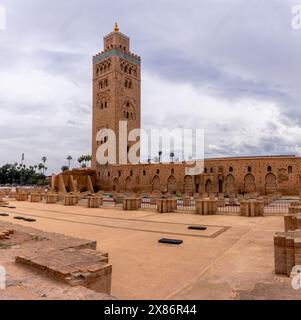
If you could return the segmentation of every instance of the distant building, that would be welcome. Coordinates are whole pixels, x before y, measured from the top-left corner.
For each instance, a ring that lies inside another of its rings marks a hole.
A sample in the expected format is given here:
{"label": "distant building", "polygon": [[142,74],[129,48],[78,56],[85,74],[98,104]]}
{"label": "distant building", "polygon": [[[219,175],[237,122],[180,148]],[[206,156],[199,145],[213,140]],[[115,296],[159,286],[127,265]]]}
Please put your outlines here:
{"label": "distant building", "polygon": [[[96,154],[98,146],[107,142],[108,137],[104,134],[100,140],[96,142],[96,134],[103,129],[111,129],[117,134],[117,145],[116,158],[119,159],[119,120],[125,120],[128,124],[128,132],[133,129],[141,127],[141,58],[130,52],[130,38],[121,33],[116,25],[114,31],[104,37],[104,51],[93,57],[93,112],[92,135],[92,172],[90,169],[88,181],[83,179],[84,170],[77,173],[73,172],[74,176],[80,176],[82,183],[74,181],[71,187],[68,176],[71,172],[64,173],[64,179],[53,178],[53,186],[58,190],[64,190],[63,179],[67,191],[76,188],[82,191],[91,189],[91,181],[95,190],[145,192],[168,192],[172,194],[179,193],[191,194],[196,193],[245,193],[258,192],[262,194],[268,194],[280,191],[284,194],[297,194],[301,186],[301,158],[293,156],[265,156],[206,159],[204,173],[196,176],[185,176],[186,163],[119,165],[99,165],[96,160]],[[133,144],[129,143],[127,149]]]}

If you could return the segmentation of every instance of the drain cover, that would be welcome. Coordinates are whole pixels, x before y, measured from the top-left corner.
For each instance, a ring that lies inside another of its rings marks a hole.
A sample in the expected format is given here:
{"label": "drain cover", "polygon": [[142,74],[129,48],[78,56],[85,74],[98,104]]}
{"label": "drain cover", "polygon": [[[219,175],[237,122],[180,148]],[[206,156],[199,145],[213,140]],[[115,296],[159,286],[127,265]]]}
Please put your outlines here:
{"label": "drain cover", "polygon": [[183,240],[171,239],[163,238],[159,240],[159,244],[160,243],[170,244],[179,245],[183,243]]}
{"label": "drain cover", "polygon": [[189,226],[188,229],[193,230],[203,230],[201,231],[207,230],[207,227],[197,226]]}

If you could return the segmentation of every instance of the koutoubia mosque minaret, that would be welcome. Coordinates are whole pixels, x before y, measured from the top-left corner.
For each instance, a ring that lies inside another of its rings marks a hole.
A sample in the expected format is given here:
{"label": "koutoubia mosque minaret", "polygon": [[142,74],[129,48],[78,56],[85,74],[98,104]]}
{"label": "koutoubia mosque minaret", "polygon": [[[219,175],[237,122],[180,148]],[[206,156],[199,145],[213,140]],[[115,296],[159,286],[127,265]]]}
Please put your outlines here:
{"label": "koutoubia mosque minaret", "polygon": [[[139,129],[141,125],[141,57],[130,52],[130,38],[119,31],[119,27],[116,23],[113,31],[104,37],[104,50],[93,57],[93,104],[92,147],[92,165],[95,170],[99,166],[96,161],[96,152],[99,145],[107,141],[107,137],[104,136],[100,141],[96,141],[96,136],[100,129],[112,129],[116,134],[117,139],[116,152],[117,163],[119,160],[119,120],[127,120],[128,132],[133,129]],[[128,143],[128,148],[136,142]]]}

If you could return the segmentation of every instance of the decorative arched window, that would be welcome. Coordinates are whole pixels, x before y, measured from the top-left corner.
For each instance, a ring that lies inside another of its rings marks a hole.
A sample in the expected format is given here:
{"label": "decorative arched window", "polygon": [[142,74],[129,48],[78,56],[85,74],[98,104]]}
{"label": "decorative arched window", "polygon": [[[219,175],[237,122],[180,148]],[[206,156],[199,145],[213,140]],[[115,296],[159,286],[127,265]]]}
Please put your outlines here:
{"label": "decorative arched window", "polygon": [[173,173],[175,172],[173,168],[171,170],[171,174],[175,174]]}
{"label": "decorative arched window", "polygon": [[272,171],[272,167],[270,166],[267,167],[267,172],[271,172]]}
{"label": "decorative arched window", "polygon": [[204,173],[207,173],[207,168],[204,168]]}
{"label": "decorative arched window", "polygon": [[130,176],[133,176],[133,170],[130,171]]}
{"label": "decorative arched window", "polygon": [[229,172],[233,172],[233,167],[229,167]]}
{"label": "decorative arched window", "polygon": [[157,174],[160,174],[160,170],[158,168],[156,171]]}
{"label": "decorative arched window", "polygon": [[108,176],[110,179],[111,174],[112,173],[108,172]]}
{"label": "decorative arched window", "polygon": [[143,176],[146,176],[146,172],[147,171],[143,170]]}
{"label": "decorative arched window", "polygon": [[210,168],[210,173],[213,173],[213,168]]}
{"label": "decorative arched window", "polygon": [[288,166],[288,174],[292,174],[293,169],[292,166]]}

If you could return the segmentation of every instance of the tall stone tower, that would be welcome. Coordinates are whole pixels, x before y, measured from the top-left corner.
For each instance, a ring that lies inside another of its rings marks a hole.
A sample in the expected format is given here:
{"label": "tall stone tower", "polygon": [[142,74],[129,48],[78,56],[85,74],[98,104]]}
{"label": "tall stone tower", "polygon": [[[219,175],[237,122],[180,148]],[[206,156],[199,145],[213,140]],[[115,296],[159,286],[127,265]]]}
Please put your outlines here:
{"label": "tall stone tower", "polygon": [[[117,164],[119,161],[119,121],[123,120],[127,122],[128,132],[133,129],[140,129],[141,123],[141,68],[140,70],[141,61],[140,57],[130,52],[130,38],[120,32],[117,23],[113,31],[104,37],[104,50],[93,57],[93,98],[92,153],[92,167],[96,170],[99,166],[96,161],[96,152],[99,145],[108,141],[105,135],[101,141],[96,142],[96,136],[100,129],[112,129],[116,134],[116,156]],[[129,147],[136,142],[129,142],[127,147]]]}

